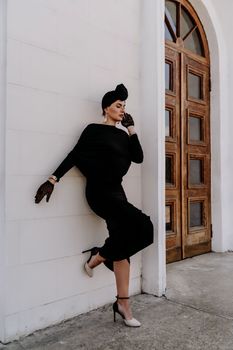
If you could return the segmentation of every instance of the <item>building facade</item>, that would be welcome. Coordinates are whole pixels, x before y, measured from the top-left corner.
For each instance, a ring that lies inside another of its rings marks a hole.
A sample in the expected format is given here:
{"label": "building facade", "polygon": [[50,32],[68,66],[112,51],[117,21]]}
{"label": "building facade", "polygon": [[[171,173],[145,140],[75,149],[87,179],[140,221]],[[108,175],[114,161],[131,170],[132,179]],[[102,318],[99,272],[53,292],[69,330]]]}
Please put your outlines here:
{"label": "building facade", "polygon": [[115,292],[114,275],[102,265],[96,269],[94,278],[90,279],[83,273],[83,264],[86,258],[81,251],[95,245],[101,245],[107,235],[105,223],[90,210],[84,196],[85,179],[75,167],[66,174],[56,186],[49,203],[34,204],[34,196],[37,189],[60,163],[76,142],[82,130],[89,122],[101,122],[101,98],[106,91],[114,89],[117,84],[124,83],[129,91],[126,110],[133,115],[146,158],[142,165],[133,164],[123,183],[129,200],[151,216],[155,229],[155,243],[132,258],[130,286],[130,294],[145,292],[158,296],[166,293],[166,257],[168,262],[211,251],[233,251],[233,238],[231,227],[231,172],[233,161],[231,152],[233,123],[230,110],[233,81],[233,70],[230,64],[233,58],[233,50],[230,34],[233,5],[230,0],[143,0],[0,0],[0,219],[0,341],[6,342],[98,307],[114,300]]}

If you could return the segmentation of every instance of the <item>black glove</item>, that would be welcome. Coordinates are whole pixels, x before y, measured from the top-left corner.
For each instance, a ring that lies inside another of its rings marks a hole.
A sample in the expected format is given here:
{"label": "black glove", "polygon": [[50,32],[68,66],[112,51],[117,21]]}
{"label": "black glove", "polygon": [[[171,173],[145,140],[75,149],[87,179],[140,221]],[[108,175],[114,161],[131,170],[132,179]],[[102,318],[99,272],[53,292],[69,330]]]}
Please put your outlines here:
{"label": "black glove", "polygon": [[35,203],[40,203],[40,202],[46,194],[46,201],[48,202],[51,195],[54,189],[54,185],[51,182],[47,180],[46,182],[41,185],[37,191],[37,192],[35,196]]}
{"label": "black glove", "polygon": [[134,121],[131,115],[127,113],[125,113],[123,118],[121,122],[122,125],[127,128],[130,126],[134,126]]}

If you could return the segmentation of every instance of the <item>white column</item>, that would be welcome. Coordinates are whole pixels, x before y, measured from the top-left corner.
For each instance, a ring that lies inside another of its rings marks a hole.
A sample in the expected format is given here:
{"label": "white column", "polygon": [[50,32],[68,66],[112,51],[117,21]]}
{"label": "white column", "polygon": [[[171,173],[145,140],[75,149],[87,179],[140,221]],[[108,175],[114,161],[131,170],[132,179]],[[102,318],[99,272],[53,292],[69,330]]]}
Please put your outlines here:
{"label": "white column", "polygon": [[5,261],[4,257],[5,251],[5,134],[6,96],[6,0],[0,0],[0,341],[4,341],[4,318],[5,314],[4,309],[5,291],[4,287],[5,285],[4,281],[5,269]]}
{"label": "white column", "polygon": [[164,106],[165,102],[164,65],[164,0],[148,0],[142,2],[141,51],[141,97],[140,101],[141,109],[141,136],[145,157],[142,169],[142,201],[143,211],[151,216],[154,226],[154,244],[143,251],[142,260],[142,291],[148,293],[160,296],[165,293],[166,279],[165,248],[165,143]]}

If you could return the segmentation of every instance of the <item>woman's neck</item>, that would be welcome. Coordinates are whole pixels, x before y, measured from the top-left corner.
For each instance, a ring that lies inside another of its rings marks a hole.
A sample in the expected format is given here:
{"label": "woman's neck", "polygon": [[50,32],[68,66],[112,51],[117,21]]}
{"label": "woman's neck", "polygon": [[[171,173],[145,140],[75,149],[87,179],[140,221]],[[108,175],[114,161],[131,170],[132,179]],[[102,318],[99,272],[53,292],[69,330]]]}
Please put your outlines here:
{"label": "woman's neck", "polygon": [[101,123],[105,125],[116,126],[116,121],[109,119],[104,121]]}

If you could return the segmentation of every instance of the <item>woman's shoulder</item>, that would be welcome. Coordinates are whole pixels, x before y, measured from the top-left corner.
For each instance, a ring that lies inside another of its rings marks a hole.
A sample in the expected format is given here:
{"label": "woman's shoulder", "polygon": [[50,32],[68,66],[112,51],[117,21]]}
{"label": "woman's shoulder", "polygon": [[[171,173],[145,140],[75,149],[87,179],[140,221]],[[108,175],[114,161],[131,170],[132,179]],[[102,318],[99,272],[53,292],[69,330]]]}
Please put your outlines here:
{"label": "woman's shoulder", "polygon": [[96,130],[102,130],[104,132],[114,132],[119,133],[123,135],[128,135],[126,131],[120,128],[113,125],[109,125],[101,123],[92,123],[86,126],[88,127],[85,128]]}
{"label": "woman's shoulder", "polygon": [[86,125],[83,130],[82,133],[84,135],[95,135],[101,133],[99,132],[104,133],[105,131],[105,126],[104,128],[103,124],[93,123],[89,123],[91,124]]}
{"label": "woman's shoulder", "polygon": [[95,129],[95,124],[93,123],[89,123],[91,124],[88,124],[84,127],[82,132],[85,133]]}
{"label": "woman's shoulder", "polygon": [[104,136],[109,137],[109,134],[114,139],[118,138],[123,139],[128,139],[129,137],[128,133],[124,130],[121,128],[112,125],[108,125],[99,123],[90,123],[83,129],[82,134],[82,138],[91,138],[100,137]]}

